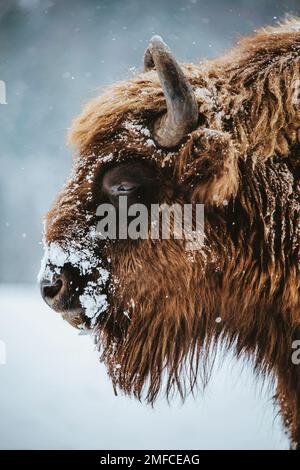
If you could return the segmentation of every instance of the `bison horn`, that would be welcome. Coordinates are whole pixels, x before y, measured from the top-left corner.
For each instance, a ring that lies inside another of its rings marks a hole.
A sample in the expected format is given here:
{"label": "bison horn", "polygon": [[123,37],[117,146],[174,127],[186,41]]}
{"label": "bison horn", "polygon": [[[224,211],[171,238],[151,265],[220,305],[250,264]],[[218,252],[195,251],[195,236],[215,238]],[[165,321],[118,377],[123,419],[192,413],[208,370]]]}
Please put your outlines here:
{"label": "bison horn", "polygon": [[154,36],[150,41],[149,45],[145,53],[144,60],[145,72],[155,67],[165,96],[167,107],[167,113],[162,116],[155,121],[153,136],[155,140],[161,147],[170,148],[177,146],[187,134],[196,128],[198,120],[198,106],[197,101],[191,86],[177,62],[160,36]]}

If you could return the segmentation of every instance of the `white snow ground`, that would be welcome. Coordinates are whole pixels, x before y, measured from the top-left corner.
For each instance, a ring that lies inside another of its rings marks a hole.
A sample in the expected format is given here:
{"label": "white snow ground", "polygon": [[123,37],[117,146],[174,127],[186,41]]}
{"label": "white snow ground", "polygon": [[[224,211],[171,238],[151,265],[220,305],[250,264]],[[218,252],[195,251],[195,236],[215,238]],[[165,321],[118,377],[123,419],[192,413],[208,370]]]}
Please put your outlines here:
{"label": "white snow ground", "polygon": [[261,384],[254,378],[250,369],[242,366],[231,358],[227,359],[220,370],[216,370],[204,396],[199,396],[196,400],[190,399],[182,406],[178,401],[168,406],[163,400],[153,409],[134,400],[121,396],[115,397],[106,375],[104,366],[100,365],[90,337],[80,335],[42,302],[37,286],[0,285],[0,344],[5,345],[6,353],[6,365],[0,365],[0,449],[7,449],[187,449],[287,449],[288,445],[271,401],[272,391],[265,389],[261,393]]}

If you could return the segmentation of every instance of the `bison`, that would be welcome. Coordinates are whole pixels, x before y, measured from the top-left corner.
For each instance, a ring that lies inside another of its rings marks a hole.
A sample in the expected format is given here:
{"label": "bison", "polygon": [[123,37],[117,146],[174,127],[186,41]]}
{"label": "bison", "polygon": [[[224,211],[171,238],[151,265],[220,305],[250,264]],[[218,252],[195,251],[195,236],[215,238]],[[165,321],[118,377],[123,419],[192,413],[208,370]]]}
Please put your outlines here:
{"label": "bison", "polygon": [[[300,338],[300,250],[300,102],[297,92],[300,82],[300,20],[291,18],[278,25],[261,29],[251,36],[240,39],[235,47],[220,58],[195,65],[179,64],[159,35],[151,39],[144,58],[144,71],[129,80],[115,84],[89,103],[70,128],[69,140],[76,149],[72,174],[45,218],[45,251],[40,274],[42,296],[48,304],[72,325],[90,332],[94,337],[115,389],[152,403],[162,391],[168,398],[177,390],[183,399],[200,385],[205,385],[218,344],[252,361],[255,372],[273,378],[277,385],[276,399],[293,448],[300,448],[300,369],[293,357],[294,348]],[[130,239],[101,237],[97,231],[97,209],[101,203],[110,203],[117,211],[121,196],[127,198],[129,207],[139,201],[150,207],[153,203],[203,204],[205,208],[204,242],[198,250],[187,250],[187,239]]]}

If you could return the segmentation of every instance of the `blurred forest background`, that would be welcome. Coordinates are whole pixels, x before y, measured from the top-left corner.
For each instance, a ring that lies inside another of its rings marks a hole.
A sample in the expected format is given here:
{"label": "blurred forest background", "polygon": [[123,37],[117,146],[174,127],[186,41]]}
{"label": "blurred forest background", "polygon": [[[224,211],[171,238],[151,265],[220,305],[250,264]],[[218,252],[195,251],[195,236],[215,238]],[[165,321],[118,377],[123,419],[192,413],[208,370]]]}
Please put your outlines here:
{"label": "blurred forest background", "polygon": [[196,61],[204,57],[214,57],[232,44],[239,36],[265,24],[274,24],[287,13],[300,14],[300,1],[247,0],[76,0],[0,0],[0,77],[7,85],[7,104],[0,104],[0,282],[35,282],[42,252],[41,242],[42,218],[68,174],[71,166],[72,151],[65,146],[65,135],[71,121],[86,101],[100,91],[102,87],[117,80],[127,78],[141,68],[143,54],[149,38],[156,33],[161,35],[181,61]]}

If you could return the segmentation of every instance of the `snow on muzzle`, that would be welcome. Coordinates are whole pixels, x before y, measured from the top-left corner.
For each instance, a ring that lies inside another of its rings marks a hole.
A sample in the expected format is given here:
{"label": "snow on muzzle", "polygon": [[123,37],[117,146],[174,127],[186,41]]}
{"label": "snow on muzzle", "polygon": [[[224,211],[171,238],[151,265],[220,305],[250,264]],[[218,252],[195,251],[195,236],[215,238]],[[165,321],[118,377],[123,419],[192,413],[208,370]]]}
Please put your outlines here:
{"label": "snow on muzzle", "polygon": [[63,314],[61,315],[74,326],[82,328],[94,328],[98,317],[108,309],[108,303],[107,296],[104,292],[110,276],[109,271],[103,267],[100,260],[96,255],[91,242],[89,247],[77,242],[71,242],[67,245],[62,246],[55,242],[50,243],[44,243],[44,256],[41,263],[41,268],[38,277],[40,283],[42,296],[48,305],[55,310]]}

